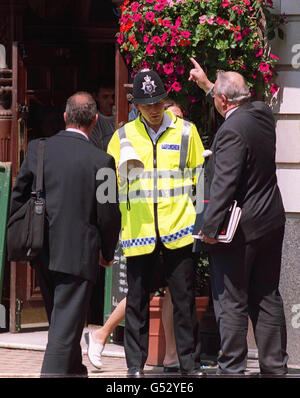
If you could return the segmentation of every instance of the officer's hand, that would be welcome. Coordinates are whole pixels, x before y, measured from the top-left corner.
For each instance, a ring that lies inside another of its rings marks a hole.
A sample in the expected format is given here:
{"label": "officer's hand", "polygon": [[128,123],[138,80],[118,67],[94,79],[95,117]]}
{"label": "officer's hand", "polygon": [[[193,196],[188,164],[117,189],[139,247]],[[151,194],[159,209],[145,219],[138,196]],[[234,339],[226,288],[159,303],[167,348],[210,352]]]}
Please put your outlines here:
{"label": "officer's hand", "polygon": [[202,68],[194,58],[190,58],[190,59],[193,64],[194,68],[190,70],[189,79],[187,80],[192,81],[193,81],[202,89],[207,93],[211,88],[212,88],[213,84],[207,77],[207,76]]}
{"label": "officer's hand", "polygon": [[108,267],[112,266],[112,265],[114,261],[114,259],[113,259],[110,261],[105,260],[101,252],[100,257],[100,265],[104,267],[104,268],[108,268]]}

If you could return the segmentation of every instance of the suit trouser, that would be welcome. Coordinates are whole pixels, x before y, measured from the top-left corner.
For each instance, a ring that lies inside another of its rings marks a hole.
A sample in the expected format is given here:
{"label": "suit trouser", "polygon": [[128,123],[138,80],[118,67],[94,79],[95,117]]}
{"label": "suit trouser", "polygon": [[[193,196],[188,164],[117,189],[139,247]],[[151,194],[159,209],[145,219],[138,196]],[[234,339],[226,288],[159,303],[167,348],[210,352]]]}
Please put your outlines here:
{"label": "suit trouser", "polygon": [[149,297],[154,265],[156,263],[160,250],[162,250],[164,272],[167,284],[170,291],[174,308],[174,329],[178,356],[182,372],[199,368],[200,364],[200,343],[198,337],[198,323],[195,305],[194,284],[195,261],[191,245],[175,250],[169,250],[159,243],[152,254],[146,255],[130,257],[127,258],[127,272],[128,290],[125,321],[125,327],[124,342],[126,358],[128,368],[135,367],[143,369],[148,355],[149,327]]}
{"label": "suit trouser", "polygon": [[48,340],[41,371],[41,375],[74,375],[87,374],[86,369],[82,363],[82,356],[80,343],[91,295],[93,283],[76,276],[59,272],[49,271],[44,263],[33,266],[36,270],[45,304],[49,322]]}
{"label": "suit trouser", "polygon": [[286,352],[287,339],[285,318],[282,300],[278,289],[279,283],[281,264],[282,244],[284,232],[284,226],[254,241],[239,246],[212,251],[210,256],[212,288],[215,312],[219,327],[221,339],[221,353],[218,359],[219,368],[217,373],[245,373],[247,357],[247,342],[248,314],[252,322],[255,338],[258,350],[260,371],[265,374],[287,374],[287,364],[288,356]]}

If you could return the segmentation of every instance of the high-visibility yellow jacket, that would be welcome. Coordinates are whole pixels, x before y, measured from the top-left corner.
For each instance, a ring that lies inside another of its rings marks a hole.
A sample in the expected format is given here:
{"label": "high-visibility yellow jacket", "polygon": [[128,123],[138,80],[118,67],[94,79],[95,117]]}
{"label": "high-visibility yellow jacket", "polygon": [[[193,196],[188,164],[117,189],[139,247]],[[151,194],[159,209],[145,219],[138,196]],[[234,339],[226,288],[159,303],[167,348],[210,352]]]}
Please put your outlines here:
{"label": "high-visibility yellow jacket", "polygon": [[192,192],[204,160],[201,154],[204,149],[195,125],[175,116],[172,112],[166,111],[173,121],[176,128],[169,127],[159,138],[156,144],[152,142],[140,117],[133,121],[126,124],[115,132],[108,146],[108,153],[114,157],[117,169],[120,158],[120,138],[127,138],[144,164],[144,170],[140,176],[134,180],[127,180],[123,187],[119,187],[119,199],[122,218],[122,228],[121,239],[125,257],[147,254],[154,250],[158,235],[163,244],[170,249],[176,249],[193,243],[192,232],[196,215],[193,203]]}

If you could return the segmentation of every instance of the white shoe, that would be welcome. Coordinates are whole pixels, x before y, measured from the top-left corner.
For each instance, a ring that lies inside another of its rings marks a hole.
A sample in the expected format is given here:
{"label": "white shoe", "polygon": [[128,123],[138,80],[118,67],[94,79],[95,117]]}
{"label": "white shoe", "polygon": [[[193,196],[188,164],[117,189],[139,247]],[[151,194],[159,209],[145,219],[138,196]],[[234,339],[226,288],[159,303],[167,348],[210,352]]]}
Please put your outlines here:
{"label": "white shoe", "polygon": [[93,366],[101,370],[102,364],[101,358],[104,347],[102,344],[96,343],[93,340],[91,333],[85,333],[85,335],[84,336],[89,349],[87,351],[88,357]]}

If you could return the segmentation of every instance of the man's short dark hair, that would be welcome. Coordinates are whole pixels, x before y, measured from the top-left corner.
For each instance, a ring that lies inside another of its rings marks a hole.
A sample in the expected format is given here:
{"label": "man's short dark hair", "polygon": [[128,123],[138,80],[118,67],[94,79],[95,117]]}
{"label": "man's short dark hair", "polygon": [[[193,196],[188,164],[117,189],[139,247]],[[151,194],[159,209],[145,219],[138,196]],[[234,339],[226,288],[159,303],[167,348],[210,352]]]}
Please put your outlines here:
{"label": "man's short dark hair", "polygon": [[68,99],[66,105],[66,125],[72,125],[76,126],[89,127],[92,123],[97,113],[97,106],[95,101],[89,93],[85,92],[77,92]]}
{"label": "man's short dark hair", "polygon": [[105,79],[100,79],[102,80],[98,82],[97,87],[97,93],[102,89],[115,89],[115,85],[114,80],[113,80],[109,78]]}

